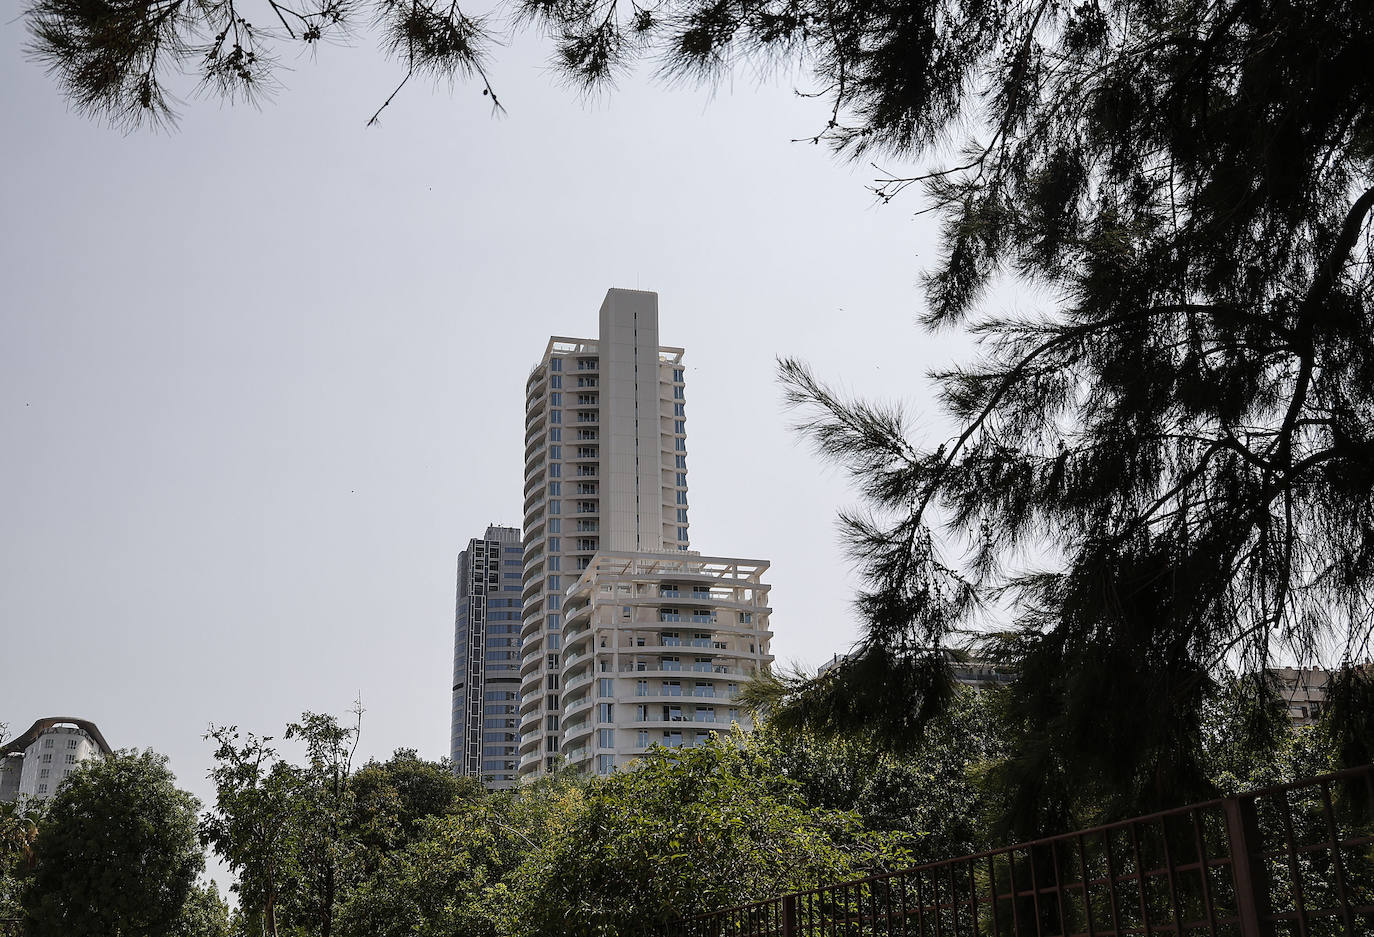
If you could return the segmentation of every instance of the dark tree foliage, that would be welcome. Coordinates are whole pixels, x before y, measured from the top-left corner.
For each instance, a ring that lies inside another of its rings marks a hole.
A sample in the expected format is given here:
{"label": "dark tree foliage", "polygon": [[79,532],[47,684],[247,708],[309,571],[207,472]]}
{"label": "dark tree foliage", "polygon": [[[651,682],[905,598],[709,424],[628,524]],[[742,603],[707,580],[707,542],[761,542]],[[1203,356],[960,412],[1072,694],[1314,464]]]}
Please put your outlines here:
{"label": "dark tree foliage", "polygon": [[[1310,661],[1323,649],[1344,664],[1367,656],[1374,619],[1374,337],[1369,214],[1374,202],[1374,7],[1363,3],[1238,2],[1004,3],[966,9],[922,4],[944,24],[925,52],[906,58],[921,80],[888,70],[881,89],[859,95],[870,124],[848,140],[923,144],[977,93],[984,134],[962,166],[887,184],[887,196],[918,180],[943,218],[943,256],[926,278],[928,328],[962,325],[983,343],[980,361],[935,375],[941,408],[961,426],[957,436],[932,447],[907,442],[900,413],[837,398],[794,361],[781,366],[793,403],[813,408],[804,426],[822,451],[849,466],[875,512],[844,519],[869,586],[858,602],[868,628],[859,658],[828,681],[798,690],[795,711],[835,725],[888,721],[878,702],[900,711],[899,734],[942,702],[944,652],[997,601],[1015,617],[995,649],[1020,667],[1014,708],[1023,721],[1016,757],[1004,764],[1011,811],[1032,827],[1056,823],[1068,791],[1088,792],[1107,814],[1173,802],[1209,788],[1201,762],[1201,711],[1228,663],[1255,673],[1282,652]],[[1004,274],[1035,285],[1049,301],[1035,316],[976,315],[984,290]],[[1273,696],[1255,680],[1254,702],[1263,709]]]}

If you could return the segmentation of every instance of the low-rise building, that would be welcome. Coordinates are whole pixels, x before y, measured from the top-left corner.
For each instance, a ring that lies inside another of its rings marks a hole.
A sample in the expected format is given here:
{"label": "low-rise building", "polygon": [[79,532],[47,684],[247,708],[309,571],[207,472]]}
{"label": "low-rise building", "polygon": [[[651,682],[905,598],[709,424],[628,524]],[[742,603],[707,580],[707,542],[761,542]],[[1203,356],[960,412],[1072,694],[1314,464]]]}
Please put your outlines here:
{"label": "low-rise building", "polygon": [[48,717],[37,721],[23,734],[0,747],[0,801],[13,802],[20,798],[41,799],[51,796],[59,784],[87,758],[111,754],[111,749],[93,722],[72,717]]}

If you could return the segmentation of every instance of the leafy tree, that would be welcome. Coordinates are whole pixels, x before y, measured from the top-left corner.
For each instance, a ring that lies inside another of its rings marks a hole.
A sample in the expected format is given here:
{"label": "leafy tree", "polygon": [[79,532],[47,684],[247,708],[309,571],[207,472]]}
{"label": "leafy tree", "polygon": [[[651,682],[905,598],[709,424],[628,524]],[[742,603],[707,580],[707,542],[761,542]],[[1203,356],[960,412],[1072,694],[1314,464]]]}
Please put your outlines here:
{"label": "leafy tree", "polygon": [[512,898],[502,879],[512,868],[510,853],[501,846],[508,833],[493,822],[487,806],[474,803],[454,814],[423,820],[405,847],[385,854],[375,873],[352,890],[338,917],[341,937],[400,937],[461,934],[465,937],[496,937],[506,932]]}
{"label": "leafy tree", "polygon": [[196,885],[184,906],[181,918],[174,932],[175,937],[230,937],[230,910],[228,904],[221,896],[215,883],[211,882],[207,885]]}
{"label": "leafy tree", "polygon": [[387,762],[370,761],[351,776],[348,783],[353,800],[349,834],[363,851],[366,861],[392,850],[401,848],[421,837],[427,820],[447,814],[461,803],[481,799],[485,792],[476,779],[454,775],[446,761],[436,762],[424,760],[412,749],[397,749]]}
{"label": "leafy tree", "polygon": [[562,817],[562,829],[525,858],[514,879],[521,933],[532,935],[637,935],[657,922],[753,900],[908,861],[902,835],[868,833],[854,813],[806,808],[795,787],[741,768],[738,740],[718,739],[695,749],[653,749],[634,769],[589,784],[579,808]]}
{"label": "leafy tree", "polygon": [[18,801],[0,803],[0,920],[18,920],[22,915],[21,897],[24,880],[33,869],[35,861],[34,848],[45,801],[24,798]]}
{"label": "leafy tree", "polygon": [[854,811],[868,831],[899,831],[913,836],[909,848],[916,862],[938,861],[1001,844],[988,837],[988,793],[982,779],[985,768],[1005,756],[1008,749],[1004,691],[959,689],[948,710],[929,723],[920,746],[900,753],[889,752],[862,739],[780,729],[766,723],[750,735],[740,754],[742,767],[760,779],[793,786],[808,808]]}
{"label": "leafy tree", "polygon": [[331,937],[334,916],[344,878],[343,867],[352,850],[345,831],[353,811],[353,794],[348,783],[359,734],[362,711],[360,703],[355,710],[358,722],[352,727],[341,726],[334,716],[305,712],[299,722],[289,724],[284,737],[306,743],[305,765],[290,768],[295,777],[292,824],[294,831],[295,865],[300,877],[296,913],[291,915],[311,933]]}
{"label": "leafy tree", "polygon": [[249,915],[261,914],[263,931],[270,937],[278,937],[278,912],[284,894],[296,894],[291,884],[297,873],[295,842],[296,797],[299,781],[290,766],[279,759],[269,737],[259,737],[249,732],[243,742],[236,726],[212,727],[206,737],[217,742],[216,765],[209,773],[216,789],[216,802],[200,823],[200,837],[238,876],[233,890],[238,894],[240,907]]}
{"label": "leafy tree", "polygon": [[29,933],[35,937],[119,937],[125,935],[156,937],[175,936],[205,859],[196,835],[197,799],[176,787],[165,757],[150,751],[123,751],[108,757],[88,760],[62,782],[48,804],[34,848],[34,870],[23,895]]}

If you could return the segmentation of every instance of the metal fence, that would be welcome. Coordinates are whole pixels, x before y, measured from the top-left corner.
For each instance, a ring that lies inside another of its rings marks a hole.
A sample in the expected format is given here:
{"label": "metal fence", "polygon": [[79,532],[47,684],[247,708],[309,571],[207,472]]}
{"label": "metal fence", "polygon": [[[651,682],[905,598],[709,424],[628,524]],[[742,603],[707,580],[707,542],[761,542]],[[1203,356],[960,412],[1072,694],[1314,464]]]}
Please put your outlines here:
{"label": "metal fence", "polygon": [[1349,937],[1374,935],[1374,765],[886,874],[843,882],[682,920],[667,930],[667,937],[1148,937]]}

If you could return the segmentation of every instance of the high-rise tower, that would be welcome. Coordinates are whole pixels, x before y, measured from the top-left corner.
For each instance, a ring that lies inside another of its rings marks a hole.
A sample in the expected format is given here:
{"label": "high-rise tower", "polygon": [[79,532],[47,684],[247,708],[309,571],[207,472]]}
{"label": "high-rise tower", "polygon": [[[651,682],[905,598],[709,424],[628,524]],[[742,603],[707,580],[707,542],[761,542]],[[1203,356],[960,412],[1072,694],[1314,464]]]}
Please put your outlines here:
{"label": "high-rise tower", "polygon": [[467,549],[460,553],[458,563],[451,735],[451,759],[454,772],[482,779],[491,788],[511,787],[517,776],[520,675],[520,641],[522,554],[520,532],[514,528],[489,526],[483,537],[470,540]]}
{"label": "high-rise tower", "polygon": [[657,293],[612,288],[602,302],[598,339],[552,338],[526,384],[524,558],[519,771],[522,777],[549,771],[559,760],[562,739],[560,693],[563,596],[600,551],[683,552],[689,547],[683,349],[659,346]]}

